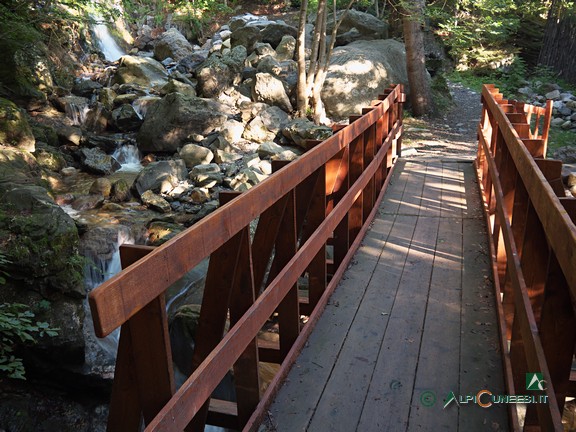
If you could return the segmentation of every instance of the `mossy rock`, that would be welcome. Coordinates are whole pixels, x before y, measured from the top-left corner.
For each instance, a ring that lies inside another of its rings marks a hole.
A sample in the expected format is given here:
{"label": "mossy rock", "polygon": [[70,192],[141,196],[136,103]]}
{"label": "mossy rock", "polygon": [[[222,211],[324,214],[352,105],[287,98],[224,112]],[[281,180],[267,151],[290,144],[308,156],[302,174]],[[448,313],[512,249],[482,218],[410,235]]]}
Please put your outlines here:
{"label": "mossy rock", "polygon": [[20,285],[42,293],[59,292],[74,297],[85,297],[83,274],[83,262],[78,253],[79,235],[73,219],[62,210],[48,194],[47,190],[40,186],[11,184],[0,197],[0,247],[6,257],[11,263],[9,271],[10,278],[17,281]]}
{"label": "mossy rock", "polygon": [[25,116],[17,106],[12,102],[4,98],[0,98],[0,144],[15,147],[32,152],[35,150],[35,139],[30,126]]}
{"label": "mossy rock", "polygon": [[6,147],[0,146],[0,194],[13,187],[13,184],[33,184],[38,185],[42,183],[40,167],[32,154],[12,147]]}

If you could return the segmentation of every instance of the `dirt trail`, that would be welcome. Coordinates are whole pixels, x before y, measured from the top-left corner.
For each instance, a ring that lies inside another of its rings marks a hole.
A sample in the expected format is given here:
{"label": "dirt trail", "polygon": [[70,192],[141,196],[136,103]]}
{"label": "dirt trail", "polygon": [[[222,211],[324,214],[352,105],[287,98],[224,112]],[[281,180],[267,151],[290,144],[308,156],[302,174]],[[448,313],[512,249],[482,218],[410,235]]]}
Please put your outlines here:
{"label": "dirt trail", "polygon": [[475,157],[477,148],[477,139],[476,132],[481,112],[480,94],[464,87],[460,84],[450,82],[449,86],[453,101],[453,105],[439,117],[426,120],[410,118],[405,120],[405,131],[403,141],[403,156],[421,159],[434,159],[471,160]]}

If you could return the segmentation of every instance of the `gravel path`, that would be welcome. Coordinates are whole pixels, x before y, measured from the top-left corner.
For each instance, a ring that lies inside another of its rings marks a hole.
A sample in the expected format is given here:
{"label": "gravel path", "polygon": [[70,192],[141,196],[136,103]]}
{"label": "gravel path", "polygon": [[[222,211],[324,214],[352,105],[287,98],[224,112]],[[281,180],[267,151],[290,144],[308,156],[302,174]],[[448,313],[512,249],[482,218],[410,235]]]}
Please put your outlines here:
{"label": "gravel path", "polygon": [[403,150],[402,155],[409,158],[451,160],[471,160],[475,158],[477,147],[477,137],[476,132],[481,112],[480,94],[464,87],[460,84],[454,83],[449,83],[450,92],[452,96],[453,104],[444,114],[438,117],[424,120],[412,118],[405,119],[405,131],[403,141]]}

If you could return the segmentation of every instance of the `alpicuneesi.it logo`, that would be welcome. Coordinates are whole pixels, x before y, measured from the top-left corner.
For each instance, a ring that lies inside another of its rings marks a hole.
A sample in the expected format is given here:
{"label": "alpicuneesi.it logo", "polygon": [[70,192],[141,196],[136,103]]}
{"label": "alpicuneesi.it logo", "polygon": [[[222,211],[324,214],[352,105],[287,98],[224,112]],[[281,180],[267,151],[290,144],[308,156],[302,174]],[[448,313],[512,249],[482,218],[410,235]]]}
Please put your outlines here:
{"label": "alpicuneesi.it logo", "polygon": [[[449,392],[444,401],[443,409],[447,409],[450,405],[454,404],[459,407],[463,405],[472,404],[476,404],[483,408],[488,408],[494,405],[501,404],[543,404],[548,403],[548,396],[544,394],[534,395],[517,395],[493,394],[489,389],[483,389],[475,394],[457,395],[452,391]],[[526,391],[542,391],[546,390],[546,382],[543,378],[542,373],[526,373]]]}

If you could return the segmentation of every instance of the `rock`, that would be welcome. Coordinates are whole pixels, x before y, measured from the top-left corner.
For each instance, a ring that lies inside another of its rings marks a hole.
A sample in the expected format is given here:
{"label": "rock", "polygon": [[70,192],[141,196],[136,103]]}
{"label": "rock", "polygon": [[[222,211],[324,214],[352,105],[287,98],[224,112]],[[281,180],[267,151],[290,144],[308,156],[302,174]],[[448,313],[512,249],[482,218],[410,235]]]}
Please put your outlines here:
{"label": "rock", "polygon": [[114,107],[114,101],[117,96],[116,92],[110,88],[108,87],[104,87],[106,88],[101,89],[98,99],[102,104],[105,108],[111,111]]}
{"label": "rock", "polygon": [[111,187],[110,196],[110,200],[115,203],[125,202],[130,200],[131,198],[130,186],[125,179],[119,179],[113,183],[112,183]]}
{"label": "rock", "polygon": [[139,129],[143,121],[132,105],[124,104],[112,111],[112,121],[114,125],[119,130],[123,132],[135,131]]}
{"label": "rock", "polygon": [[560,126],[564,123],[564,119],[560,117],[556,117],[551,120],[551,125],[554,126]]}
{"label": "rock", "polygon": [[201,146],[196,144],[187,144],[182,147],[179,153],[180,157],[184,160],[187,168],[192,168],[198,165],[204,164],[208,164],[214,159],[214,155],[210,149]]}
{"label": "rock", "polygon": [[235,143],[241,140],[245,127],[243,123],[236,120],[230,119],[223,124],[221,128],[221,134],[224,139],[231,143]]}
{"label": "rock", "polygon": [[161,213],[168,213],[171,211],[171,207],[169,203],[162,197],[149,190],[147,190],[141,194],[141,200],[144,205],[152,210],[157,211]]}
{"label": "rock", "polygon": [[232,48],[239,46],[245,46],[247,53],[251,53],[254,49],[255,44],[263,40],[259,28],[250,26],[246,26],[232,31],[230,38]]}
{"label": "rock", "polygon": [[187,376],[191,374],[192,358],[195,346],[195,332],[197,328],[200,315],[200,305],[182,305],[176,312],[169,326],[170,339],[173,350],[173,359],[179,370]]}
{"label": "rock", "polygon": [[13,102],[6,99],[0,98],[0,145],[10,146],[31,152],[35,151],[35,139],[30,126],[24,115]]}
{"label": "rock", "polygon": [[225,106],[215,101],[187,96],[177,93],[171,93],[150,107],[137,137],[139,149],[144,152],[174,152],[187,141],[192,134],[199,134],[204,135],[222,126],[228,118],[225,113],[229,110]]}
{"label": "rock", "polygon": [[565,183],[568,188],[571,188],[576,187],[576,172],[573,172],[567,175],[569,176],[566,177],[566,181]]}
{"label": "rock", "polygon": [[159,88],[168,83],[168,75],[162,64],[151,58],[134,56],[123,56],[120,61],[120,65],[114,77],[113,82],[118,84],[131,83],[139,84],[145,87]]}
{"label": "rock", "polygon": [[283,136],[289,139],[299,146],[308,151],[306,140],[315,140],[322,141],[332,136],[333,132],[330,127],[317,125],[310,121],[305,119],[293,119],[282,131]]}
{"label": "rock", "polygon": [[[348,10],[338,30],[338,36],[349,32],[353,29],[355,29],[362,40],[387,39],[388,35],[388,25],[384,22],[373,15],[355,10]],[[331,33],[334,26],[334,17],[330,14],[327,21],[327,34]],[[343,11],[337,13],[336,18],[338,21],[342,17]]]}
{"label": "rock", "polygon": [[236,46],[227,54],[214,53],[203,63],[196,69],[196,77],[198,81],[198,90],[201,95],[208,98],[218,97],[224,90],[240,82],[246,58],[246,49],[242,46]]}
{"label": "rock", "polygon": [[177,29],[173,27],[161,35],[156,39],[156,43],[154,49],[154,55],[158,60],[162,61],[168,58],[171,58],[176,61],[180,61],[186,57],[193,54],[194,50],[192,46],[188,41]]}
{"label": "rock", "polygon": [[102,205],[104,201],[104,196],[95,194],[89,194],[91,195],[86,195],[78,197],[71,203],[71,207],[75,210],[80,211],[92,210],[98,208]]}
{"label": "rock", "polygon": [[268,107],[263,110],[246,125],[243,136],[245,139],[259,143],[263,143],[267,141],[272,141],[276,138],[278,134],[288,123],[290,119],[289,115],[278,107]]}
{"label": "rock", "polygon": [[17,281],[22,289],[26,287],[47,295],[53,290],[76,298],[82,298],[85,294],[81,262],[78,258],[77,251],[79,239],[75,223],[53,200],[43,187],[32,185],[18,185],[13,183],[2,187],[5,191],[0,197],[0,236],[3,254],[10,263],[10,278]]}
{"label": "rock", "polygon": [[188,84],[183,83],[179,81],[171,79],[168,84],[164,85],[159,92],[162,96],[173,92],[177,92],[183,94],[187,96],[196,97],[196,89],[192,86]]}
{"label": "rock", "polygon": [[359,114],[363,107],[369,106],[371,100],[375,98],[387,88],[389,84],[398,83],[408,85],[404,45],[394,40],[358,41],[344,47],[339,47],[334,50],[324,86],[322,92],[322,99],[329,117],[336,120],[344,119],[351,115]]}
{"label": "rock", "polygon": [[571,129],[572,125],[572,122],[570,121],[565,121],[564,123],[560,125],[561,128],[565,130],[567,130]]}
{"label": "rock", "polygon": [[565,164],[572,164],[576,163],[576,146],[563,146],[554,151],[552,158],[560,160]]}
{"label": "rock", "polygon": [[58,150],[52,147],[46,146],[42,148],[38,148],[34,153],[34,155],[39,166],[50,171],[59,172],[64,169],[67,165],[66,159],[64,157]]}
{"label": "rock", "polygon": [[203,204],[209,201],[211,198],[208,188],[202,187],[196,187],[191,190],[189,196],[190,201],[195,204]]}
{"label": "rock", "polygon": [[249,168],[243,170],[230,181],[229,185],[233,190],[238,191],[245,191],[251,188],[255,185],[267,178],[267,176],[261,173]]}
{"label": "rock", "polygon": [[183,231],[182,225],[177,224],[164,221],[153,221],[147,226],[148,238],[148,245],[153,246],[159,246],[169,240],[175,236],[179,233]]}
{"label": "rock", "polygon": [[127,93],[125,94],[121,94],[117,96],[114,100],[114,104],[115,106],[119,106],[125,104],[131,104],[135,101],[140,97],[138,94],[134,93]]}
{"label": "rock", "polygon": [[291,60],[294,58],[296,47],[296,41],[295,37],[288,35],[284,35],[281,40],[276,49],[276,59],[279,61]]}
{"label": "rock", "polygon": [[79,78],[74,80],[74,84],[72,88],[72,92],[77,95],[90,98],[94,94],[98,91],[104,87],[98,82],[90,79]]}
{"label": "rock", "polygon": [[103,104],[99,102],[95,102],[97,103],[92,104],[90,108],[86,114],[86,118],[84,122],[84,128],[91,131],[99,133],[103,132],[107,129],[111,115],[109,111],[105,108]]}
{"label": "rock", "polygon": [[145,118],[146,115],[151,106],[152,106],[157,102],[163,98],[160,97],[150,95],[152,96],[146,96],[138,98],[137,100],[133,102],[132,106],[142,119]]}
{"label": "rock", "polygon": [[273,75],[277,77],[282,73],[282,67],[278,61],[273,57],[268,55],[262,58],[258,63],[256,70],[259,72],[268,73]]}
{"label": "rock", "polygon": [[97,178],[92,184],[89,190],[89,193],[103,196],[103,197],[107,198],[111,195],[112,184],[110,180],[106,178]]}
{"label": "rock", "polygon": [[284,23],[279,22],[275,22],[268,25],[261,31],[261,39],[263,42],[271,44],[273,47],[277,47],[281,41],[284,36],[291,36],[295,38],[297,37],[297,29],[294,27]]}
{"label": "rock", "polygon": [[292,151],[281,146],[273,142],[265,142],[259,146],[258,151],[258,155],[262,160],[267,158],[275,160],[292,160],[297,159],[298,155]]}
{"label": "rock", "polygon": [[572,110],[569,108],[565,106],[564,106],[559,109],[559,114],[563,116],[569,116],[572,114]]}
{"label": "rock", "polygon": [[190,172],[190,178],[199,186],[209,189],[222,182],[223,176],[220,168],[218,164],[211,163],[213,164],[196,165]]}
{"label": "rock", "polygon": [[267,17],[265,16],[260,16],[254,15],[250,13],[245,13],[244,15],[236,16],[231,18],[228,24],[229,29],[233,32],[251,23],[268,22]]}
{"label": "rock", "polygon": [[545,94],[545,98],[547,99],[558,100],[560,97],[560,91],[558,90],[554,90]]}
{"label": "rock", "polygon": [[68,126],[63,124],[55,125],[55,130],[58,136],[59,141],[61,144],[68,145],[79,146],[82,139],[83,134],[81,129],[77,127]]}
{"label": "rock", "polygon": [[121,165],[112,156],[108,155],[98,148],[81,148],[74,154],[78,158],[84,170],[90,173],[98,175],[109,175],[121,168]]}
{"label": "rock", "polygon": [[183,181],[187,178],[188,174],[185,164],[183,160],[168,160],[155,162],[148,164],[137,176],[132,186],[132,190],[139,196],[143,193],[148,190],[158,193],[167,193],[177,186],[179,182]]}
{"label": "rock", "polygon": [[252,90],[252,96],[254,101],[261,102],[276,106],[287,112],[292,112],[293,108],[292,105],[281,80],[268,73],[257,73]]}

